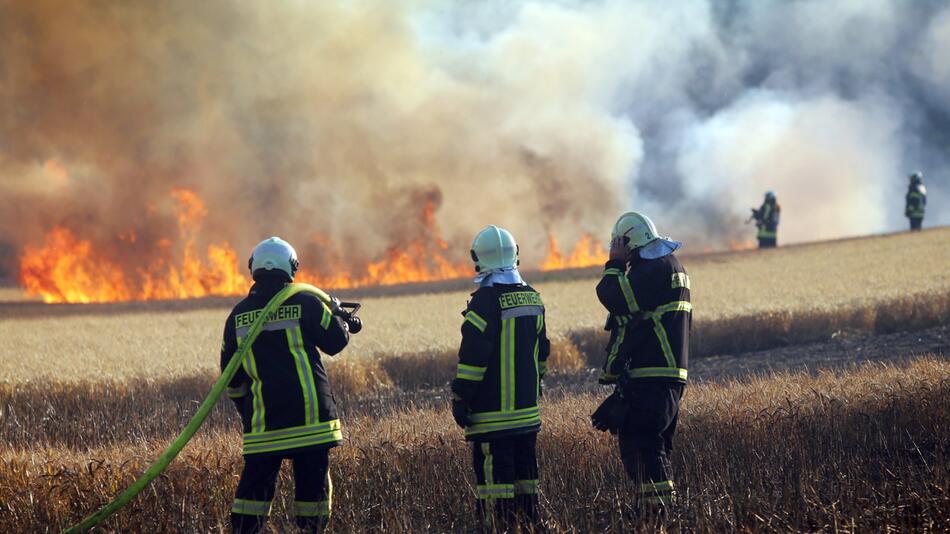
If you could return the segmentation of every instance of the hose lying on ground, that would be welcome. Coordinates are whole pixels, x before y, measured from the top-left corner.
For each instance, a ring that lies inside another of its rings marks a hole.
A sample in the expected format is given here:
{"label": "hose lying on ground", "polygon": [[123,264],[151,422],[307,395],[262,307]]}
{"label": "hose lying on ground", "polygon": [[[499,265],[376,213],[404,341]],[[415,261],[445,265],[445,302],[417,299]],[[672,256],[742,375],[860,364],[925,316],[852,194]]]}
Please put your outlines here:
{"label": "hose lying on ground", "polygon": [[250,328],[239,348],[222,372],[198,410],[177,438],[141,476],[112,501],[79,523],[63,531],[63,534],[69,534],[85,532],[93,528],[127,504],[169,465],[194,435],[206,419],[218,399],[231,380],[244,358],[247,352],[261,331],[267,316],[293,295],[303,292],[310,293],[316,296],[328,306],[331,302],[330,296],[319,288],[306,284],[289,284],[272,298]]}

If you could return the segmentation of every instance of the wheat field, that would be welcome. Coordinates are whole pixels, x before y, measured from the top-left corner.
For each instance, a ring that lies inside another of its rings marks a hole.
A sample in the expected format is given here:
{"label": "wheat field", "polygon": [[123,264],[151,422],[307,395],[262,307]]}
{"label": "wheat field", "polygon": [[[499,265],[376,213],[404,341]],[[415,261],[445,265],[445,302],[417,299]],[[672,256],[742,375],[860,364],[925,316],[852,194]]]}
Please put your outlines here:
{"label": "wheat field", "polygon": [[[691,276],[696,329],[718,324],[728,334],[732,323],[778,321],[780,330],[797,318],[811,318],[825,327],[831,318],[848,316],[859,323],[874,322],[875,309],[883,305],[899,306],[899,314],[919,314],[922,305],[926,314],[943,317],[950,292],[950,229],[940,228],[913,234],[899,234],[786,247],[773,250],[686,256],[682,259]],[[0,362],[16,362],[0,367],[0,381],[70,381],[109,378],[149,378],[214,373],[227,308],[164,311],[161,302],[145,311],[67,315],[55,317],[0,315]],[[469,293],[459,291],[422,295],[360,298],[366,329],[354,338],[344,357],[348,359],[369,358],[410,353],[449,353],[457,347],[461,317]],[[564,281],[551,280],[536,284],[546,303],[550,337],[563,341],[578,333],[597,340],[605,315],[593,292],[598,276],[594,270],[590,278]]]}

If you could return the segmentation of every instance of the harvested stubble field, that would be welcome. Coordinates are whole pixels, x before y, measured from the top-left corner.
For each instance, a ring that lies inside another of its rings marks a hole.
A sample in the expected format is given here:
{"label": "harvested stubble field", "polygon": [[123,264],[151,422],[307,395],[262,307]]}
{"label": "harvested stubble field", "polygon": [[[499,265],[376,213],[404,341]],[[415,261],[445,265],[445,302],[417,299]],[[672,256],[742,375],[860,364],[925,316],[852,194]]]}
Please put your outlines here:
{"label": "harvested stubble field", "polygon": [[[687,504],[678,512],[672,527],[701,531],[747,530],[940,531],[950,528],[950,386],[944,336],[950,312],[950,230],[940,230],[792,247],[772,251],[687,257],[695,302],[694,354],[745,353],[695,360],[690,374],[701,383],[688,389],[674,463]],[[215,378],[224,308],[191,309],[178,303],[153,303],[135,310],[73,307],[44,316],[42,309],[0,305],[0,517],[4,532],[58,531],[112,497],[144,469],[185,424]],[[472,488],[469,481],[469,455],[445,408],[444,390],[451,372],[465,292],[376,298],[367,290],[363,314],[368,327],[328,369],[342,407],[348,443],[333,453],[336,484],[334,530],[471,531]],[[555,346],[540,445],[544,513],[556,531],[630,530],[623,498],[629,491],[610,438],[589,429],[588,415],[598,401],[587,366],[601,358],[603,314],[593,295],[596,273],[584,278],[559,281],[548,275],[538,286],[545,296]],[[223,530],[240,467],[239,432],[230,405],[223,401],[180,459],[135,502],[106,524],[110,532],[213,531]],[[810,373],[766,375],[730,381],[723,369],[772,354],[752,351],[780,347],[793,360],[810,352],[849,352],[841,361],[861,361],[841,339],[863,339],[864,347],[889,342],[902,335],[899,356],[936,350],[931,358]],[[279,531],[292,530],[286,514],[289,478],[284,474],[272,524]],[[929,345],[903,333],[927,328]]]}
{"label": "harvested stubble field", "polygon": [[[685,502],[670,527],[706,532],[749,530],[872,532],[888,530],[941,533],[950,525],[950,363],[942,359],[920,359],[904,365],[869,364],[846,373],[784,374],[742,382],[708,383],[690,388],[684,402],[682,424],[673,463]],[[0,454],[0,520],[10,532],[56,531],[104,501],[139,474],[173,434],[188,410],[171,406],[174,391],[131,399],[115,384],[84,396],[60,387],[3,393],[5,405],[55,407],[78,417],[36,412],[3,427],[5,447]],[[445,410],[409,408],[383,418],[366,413],[347,416],[348,444],[333,453],[336,496],[332,529],[339,531],[472,531],[473,489],[462,481],[469,479],[468,452]],[[543,512],[554,531],[631,531],[625,497],[630,491],[609,436],[591,430],[587,420],[598,398],[584,393],[564,396],[545,405],[544,429],[539,440]],[[223,530],[240,466],[239,433],[225,410],[219,410],[210,424],[172,467],[129,507],[110,520],[106,529],[118,532],[202,532]],[[284,472],[272,522],[276,531],[291,531],[287,513],[290,480]],[[101,409],[100,402],[115,410],[104,425],[87,424]],[[44,441],[35,442],[28,427],[46,428]],[[52,416],[60,421],[54,426],[43,421]]]}

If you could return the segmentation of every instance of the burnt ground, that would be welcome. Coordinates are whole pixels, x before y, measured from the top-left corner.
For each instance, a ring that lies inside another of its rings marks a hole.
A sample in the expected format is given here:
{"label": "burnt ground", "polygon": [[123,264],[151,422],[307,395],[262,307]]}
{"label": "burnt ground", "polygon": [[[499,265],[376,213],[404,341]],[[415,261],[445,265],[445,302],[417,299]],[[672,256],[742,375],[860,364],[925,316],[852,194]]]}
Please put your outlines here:
{"label": "burnt ground", "polygon": [[690,379],[695,382],[735,379],[784,371],[794,372],[844,368],[867,362],[898,362],[922,355],[950,356],[950,325],[941,325],[923,330],[882,334],[875,334],[857,331],[839,331],[828,341],[789,346],[761,351],[696,358],[690,361]]}

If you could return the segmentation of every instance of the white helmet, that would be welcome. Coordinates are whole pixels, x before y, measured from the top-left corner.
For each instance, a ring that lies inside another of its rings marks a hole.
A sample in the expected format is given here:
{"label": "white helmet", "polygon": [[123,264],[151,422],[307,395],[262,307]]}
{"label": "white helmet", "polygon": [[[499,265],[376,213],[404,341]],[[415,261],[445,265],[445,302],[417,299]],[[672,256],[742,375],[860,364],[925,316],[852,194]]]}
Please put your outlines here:
{"label": "white helmet", "polygon": [[653,222],[645,215],[635,212],[627,212],[620,216],[614,226],[611,234],[612,240],[621,237],[626,237],[625,246],[630,252],[638,248],[640,257],[647,259],[654,259],[668,255],[681,247],[682,243],[659,235]]}
{"label": "white helmet", "polygon": [[774,201],[776,197],[775,192],[771,190],[770,190],[765,193],[765,197],[766,201]]}
{"label": "white helmet", "polygon": [[483,272],[516,267],[519,262],[518,257],[519,249],[512,234],[506,230],[493,225],[489,225],[475,236],[471,249],[471,257],[476,264],[475,268],[477,272]]}
{"label": "white helmet", "polygon": [[629,250],[642,247],[659,238],[654,223],[646,216],[636,212],[627,212],[620,216],[614,226],[610,238],[615,239],[619,237],[627,237],[626,245]]}
{"label": "white helmet", "polygon": [[292,281],[300,264],[299,263],[296,252],[289,243],[278,237],[274,236],[259,243],[254,249],[248,262],[248,266],[252,274],[259,270],[271,271],[275,269],[286,273]]}

